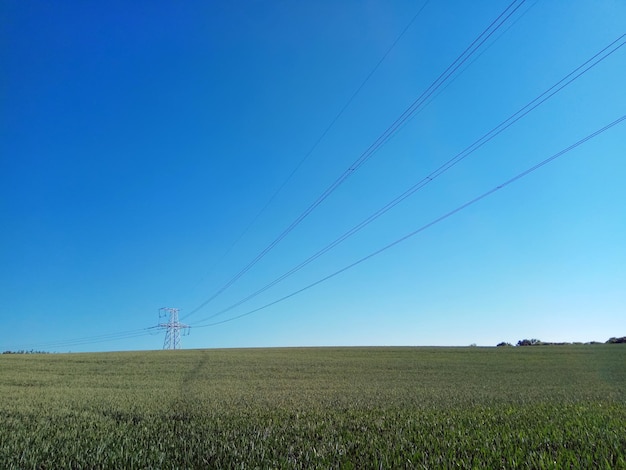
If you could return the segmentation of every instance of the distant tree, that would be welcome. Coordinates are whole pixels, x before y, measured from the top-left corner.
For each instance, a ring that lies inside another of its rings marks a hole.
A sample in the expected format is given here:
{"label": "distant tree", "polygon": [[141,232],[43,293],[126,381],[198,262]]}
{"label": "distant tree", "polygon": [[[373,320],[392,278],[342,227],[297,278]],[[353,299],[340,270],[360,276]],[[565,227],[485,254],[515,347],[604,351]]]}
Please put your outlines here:
{"label": "distant tree", "polygon": [[518,341],[517,346],[526,346],[539,345],[543,343],[540,340],[536,339],[524,339]]}
{"label": "distant tree", "polygon": [[610,339],[606,341],[606,344],[622,344],[626,343],[626,335],[625,337],[621,337],[619,338],[615,337],[611,337]]}
{"label": "distant tree", "polygon": [[496,347],[508,347],[512,346],[512,344],[507,342],[501,342],[497,344]]}

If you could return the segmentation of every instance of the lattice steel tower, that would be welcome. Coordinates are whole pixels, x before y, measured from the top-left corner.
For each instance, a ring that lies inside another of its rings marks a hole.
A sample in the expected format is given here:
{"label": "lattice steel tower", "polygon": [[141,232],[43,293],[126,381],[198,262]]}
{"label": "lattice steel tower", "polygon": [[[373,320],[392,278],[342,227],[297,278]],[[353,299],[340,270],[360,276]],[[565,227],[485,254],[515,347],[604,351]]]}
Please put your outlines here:
{"label": "lattice steel tower", "polygon": [[159,323],[158,326],[166,331],[163,349],[180,349],[180,330],[189,331],[189,326],[179,322],[178,315],[179,309],[166,307],[158,309],[160,318],[170,315],[167,323]]}

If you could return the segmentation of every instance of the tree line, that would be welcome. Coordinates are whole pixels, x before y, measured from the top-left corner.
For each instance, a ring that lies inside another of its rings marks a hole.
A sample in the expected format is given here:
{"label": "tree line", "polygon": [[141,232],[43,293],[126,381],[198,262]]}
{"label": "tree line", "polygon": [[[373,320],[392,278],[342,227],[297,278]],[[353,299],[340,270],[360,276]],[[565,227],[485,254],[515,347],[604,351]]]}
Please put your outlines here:
{"label": "tree line", "polygon": [[[538,339],[522,339],[517,342],[516,346],[551,346],[586,344],[603,344],[602,342],[593,341],[585,343],[575,342],[545,342]],[[622,337],[612,337],[607,340],[604,344],[622,344],[626,344],[626,336]],[[506,342],[501,342],[496,345],[497,347],[501,347],[514,346],[510,343]]]}
{"label": "tree line", "polygon": [[46,351],[41,351],[30,349],[32,350],[19,350],[15,351],[7,350],[2,353],[3,354],[46,354],[50,353]]}

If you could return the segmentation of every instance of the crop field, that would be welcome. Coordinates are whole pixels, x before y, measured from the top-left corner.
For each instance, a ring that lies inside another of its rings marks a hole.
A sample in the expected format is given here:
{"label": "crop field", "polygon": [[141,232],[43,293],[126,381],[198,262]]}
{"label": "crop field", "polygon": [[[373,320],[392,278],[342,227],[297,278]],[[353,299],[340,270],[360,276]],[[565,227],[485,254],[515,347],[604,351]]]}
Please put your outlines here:
{"label": "crop field", "polygon": [[485,348],[319,348],[167,351],[83,354],[0,355],[0,469],[104,468],[538,468],[626,468],[626,344],[565,346]]}

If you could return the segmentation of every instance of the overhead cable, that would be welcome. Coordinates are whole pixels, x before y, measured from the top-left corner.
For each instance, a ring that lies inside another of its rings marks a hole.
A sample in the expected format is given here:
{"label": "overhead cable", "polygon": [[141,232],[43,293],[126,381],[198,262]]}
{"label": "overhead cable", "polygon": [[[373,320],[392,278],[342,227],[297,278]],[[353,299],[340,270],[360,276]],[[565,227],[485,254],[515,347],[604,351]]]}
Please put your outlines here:
{"label": "overhead cable", "polygon": [[359,265],[364,262],[405,241],[480,201],[537,170],[579,146],[626,120],[626,114],[615,120],[564,149],[531,167],[475,198],[463,204],[389,244],[330,274],[300,289],[262,306],[249,311],[224,320],[202,325],[196,325],[192,328],[201,328],[214,326],[236,320],[250,315],[275,305],[299,294],[335,277],[340,274]]}
{"label": "overhead cable", "polygon": [[209,298],[192,310],[183,318],[187,318],[204,307],[231,286],[246,273],[289,234],[298,225],[341,185],[376,153],[421,106],[475,53],[521,6],[527,0],[515,0],[486,28],[479,35],[435,80],[362,154],[303,212],[273,241],[250,262]]}
{"label": "overhead cable", "polygon": [[[329,132],[368,82],[416,20],[430,1],[426,0],[421,7],[408,23],[369,73],[338,112],[312,146],[270,198],[239,235],[230,245],[215,264],[215,266],[219,265],[233,249],[250,230],[261,216],[273,202],[305,162],[313,153]],[[191,310],[189,313],[181,317],[181,320],[186,318],[195,312]]]}
{"label": "overhead cable", "polygon": [[261,288],[233,304],[198,322],[203,322],[230,311],[269,289],[294,274],[356,233],[394,207],[430,183],[508,128],[542,104],[626,44],[626,34],[624,34],[583,63],[549,88],[456,155],[418,182],[335,240],[299,264]]}
{"label": "overhead cable", "polygon": [[311,147],[265,204],[253,218],[249,224],[228,248],[221,257],[219,262],[224,259],[248,232],[260,217],[273,202],[305,162],[313,153],[329,132],[375,73],[419,16],[430,0],[426,0],[418,11],[412,18],[361,83],[352,94]]}
{"label": "overhead cable", "polygon": [[113,341],[138,337],[153,334],[157,327],[147,327],[149,328],[144,328],[113,333],[91,336],[62,340],[46,342],[34,343],[23,345],[18,345],[18,350],[45,349],[45,350],[54,349],[63,349],[74,346],[99,343]]}

